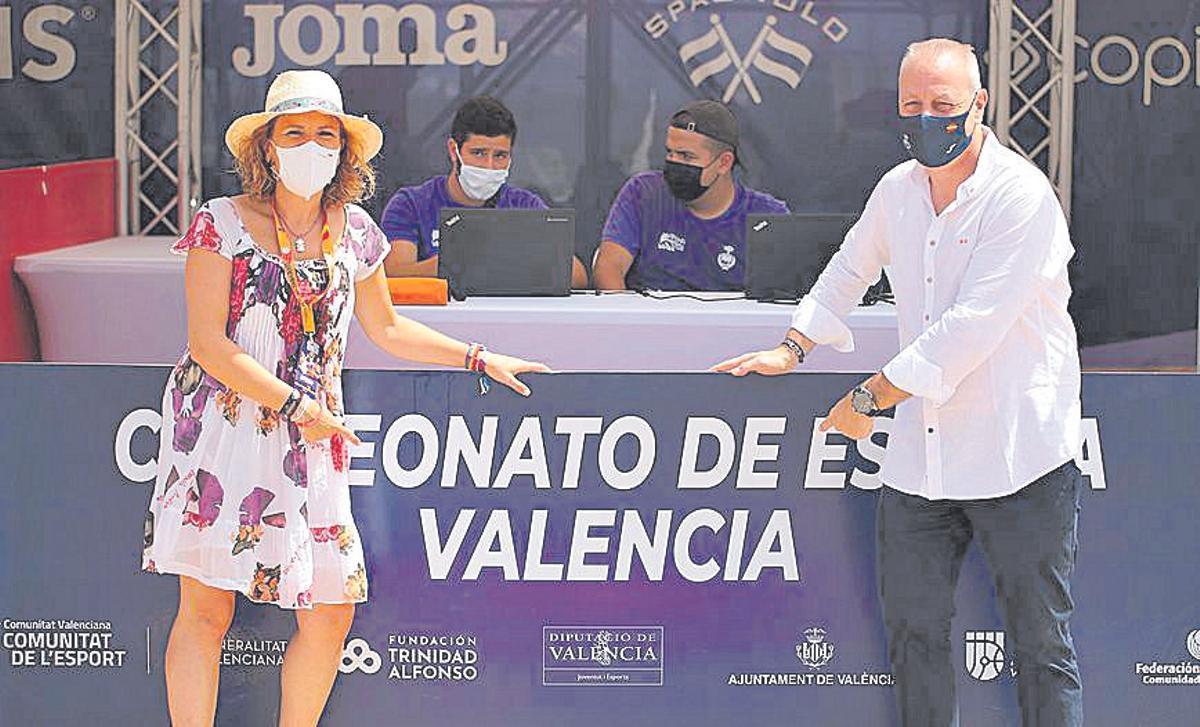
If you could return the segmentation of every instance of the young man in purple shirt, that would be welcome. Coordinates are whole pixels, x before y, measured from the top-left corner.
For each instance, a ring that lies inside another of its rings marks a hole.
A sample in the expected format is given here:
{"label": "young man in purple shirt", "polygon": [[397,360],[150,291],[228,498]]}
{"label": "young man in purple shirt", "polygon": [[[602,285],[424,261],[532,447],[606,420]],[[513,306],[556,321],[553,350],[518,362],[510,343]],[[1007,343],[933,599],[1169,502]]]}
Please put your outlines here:
{"label": "young man in purple shirt", "polygon": [[734,179],[733,169],[737,162],[738,131],[736,119],[728,108],[716,101],[702,100],[687,105],[673,116],[667,131],[665,169],[637,174],[626,182],[609,212],[595,260],[593,273],[597,290],[643,289],[717,291],[744,290],[746,263],[746,220],[748,213],[788,213],[788,205],[772,196],[749,188]]}
{"label": "young man in purple shirt", "polygon": [[[547,209],[545,202],[534,192],[507,184],[517,129],[513,115],[498,99],[480,95],[467,100],[456,112],[446,146],[451,165],[451,174],[435,176],[419,185],[401,188],[389,200],[385,207],[380,226],[392,244],[392,249],[385,261],[385,269],[389,277],[436,276],[438,264],[438,214],[443,207],[484,207],[522,209]],[[586,286],[587,276],[581,263],[576,258],[573,262],[572,285],[578,289]]]}

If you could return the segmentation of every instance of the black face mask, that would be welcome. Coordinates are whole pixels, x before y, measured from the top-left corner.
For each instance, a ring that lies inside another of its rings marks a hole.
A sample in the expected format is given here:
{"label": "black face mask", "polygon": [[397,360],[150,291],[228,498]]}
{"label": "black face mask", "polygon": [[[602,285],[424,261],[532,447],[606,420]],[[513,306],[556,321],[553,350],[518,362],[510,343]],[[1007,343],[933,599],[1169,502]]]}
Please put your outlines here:
{"label": "black face mask", "polygon": [[690,165],[667,160],[664,164],[663,175],[671,194],[684,203],[690,203],[705,193],[709,187],[702,185],[701,180],[702,173],[707,167]]}

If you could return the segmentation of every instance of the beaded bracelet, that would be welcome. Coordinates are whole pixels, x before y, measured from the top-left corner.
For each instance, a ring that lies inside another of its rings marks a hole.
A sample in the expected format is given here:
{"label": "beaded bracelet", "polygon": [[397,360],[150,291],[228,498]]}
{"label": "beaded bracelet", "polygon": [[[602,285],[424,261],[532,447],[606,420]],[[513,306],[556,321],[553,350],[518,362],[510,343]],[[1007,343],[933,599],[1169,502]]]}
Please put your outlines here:
{"label": "beaded bracelet", "polygon": [[484,373],[486,369],[486,363],[482,355],[488,350],[481,344],[473,343],[469,345],[464,366],[467,370],[480,373]]}

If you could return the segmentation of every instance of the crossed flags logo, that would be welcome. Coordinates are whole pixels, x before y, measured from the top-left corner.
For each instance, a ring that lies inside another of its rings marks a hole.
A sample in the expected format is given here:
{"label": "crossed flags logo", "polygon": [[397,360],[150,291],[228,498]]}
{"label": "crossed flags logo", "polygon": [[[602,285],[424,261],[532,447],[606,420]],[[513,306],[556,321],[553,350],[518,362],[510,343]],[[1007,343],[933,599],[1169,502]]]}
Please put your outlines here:
{"label": "crossed flags logo", "polygon": [[[762,96],[751,73],[752,69],[779,80],[795,90],[801,83],[813,59],[813,52],[804,44],[787,37],[775,29],[779,21],[773,14],[767,17],[746,54],[741,55],[731,39],[719,15],[714,13],[710,17],[712,28],[700,37],[684,44],[679,49],[680,60],[691,69],[689,76],[692,83],[696,86],[732,67],[735,73],[726,86],[722,101],[728,104],[743,87],[755,105],[762,103]],[[781,61],[767,55],[768,48],[779,53]],[[705,60],[698,60],[719,48],[721,52]],[[697,59],[698,64],[693,67],[688,64]]]}

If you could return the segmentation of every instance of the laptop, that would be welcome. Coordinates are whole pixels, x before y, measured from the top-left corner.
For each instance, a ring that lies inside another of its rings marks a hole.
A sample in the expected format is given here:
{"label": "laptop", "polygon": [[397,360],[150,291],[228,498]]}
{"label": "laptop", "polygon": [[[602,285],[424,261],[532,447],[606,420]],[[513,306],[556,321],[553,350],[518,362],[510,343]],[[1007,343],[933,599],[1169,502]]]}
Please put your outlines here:
{"label": "laptop", "polygon": [[439,251],[438,276],[447,280],[451,297],[459,301],[468,296],[565,296],[570,294],[575,231],[575,211],[571,209],[528,210],[481,208],[442,208],[439,215]]}
{"label": "laptop", "polygon": [[747,219],[747,259],[746,294],[748,298],[763,301],[794,301],[806,294],[831,258],[856,220],[858,216],[841,214],[748,214]]}

